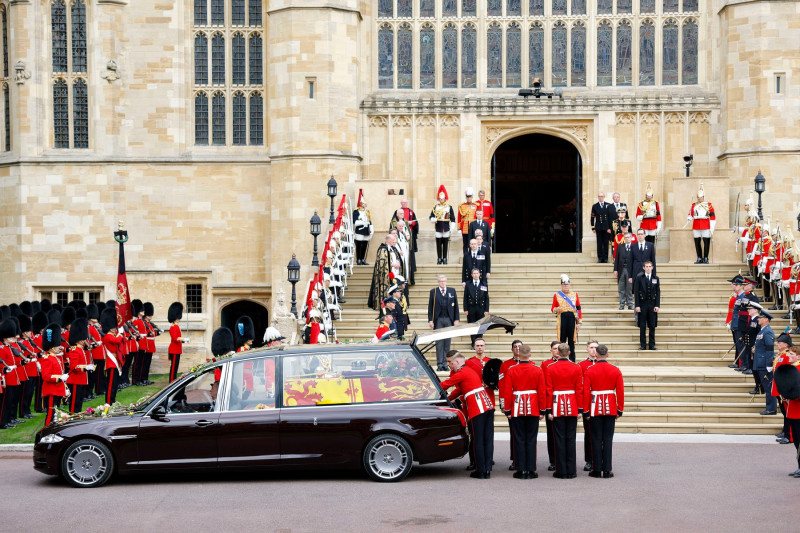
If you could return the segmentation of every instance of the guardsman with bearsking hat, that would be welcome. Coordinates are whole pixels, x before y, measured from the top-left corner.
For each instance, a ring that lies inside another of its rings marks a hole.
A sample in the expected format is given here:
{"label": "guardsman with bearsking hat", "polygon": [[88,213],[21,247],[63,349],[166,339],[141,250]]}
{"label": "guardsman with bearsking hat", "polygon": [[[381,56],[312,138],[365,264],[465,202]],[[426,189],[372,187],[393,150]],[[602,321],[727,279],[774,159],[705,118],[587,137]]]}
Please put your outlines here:
{"label": "guardsman with bearsking hat", "polygon": [[37,355],[41,350],[35,345],[32,339],[32,319],[23,314],[18,316],[20,335],[20,339],[18,343],[21,347],[28,355],[28,363],[25,364],[25,370],[28,380],[23,388],[19,412],[20,419],[28,419],[33,418],[31,411],[31,404],[37,389],[40,389],[40,379],[38,367]]}
{"label": "guardsman with bearsking hat", "polygon": [[40,359],[42,384],[42,394],[46,415],[44,425],[48,426],[53,422],[56,409],[60,406],[62,399],[69,394],[65,383],[68,377],[60,358],[56,357],[57,353],[61,351],[61,326],[56,323],[51,323],[44,330],[42,334],[42,348],[45,353]]}
{"label": "guardsman with bearsking hat", "polygon": [[714,209],[712,203],[705,200],[703,187],[701,182],[697,195],[697,202],[693,203],[687,217],[687,222],[691,221],[697,257],[695,264],[708,264],[708,257],[710,249],[711,241],[715,228],[716,222]]}
{"label": "guardsman with bearsking hat", "polygon": [[432,209],[429,218],[431,222],[435,224],[435,235],[437,255],[437,264],[447,264],[448,250],[451,229],[451,225],[455,223],[455,214],[452,207],[447,203],[448,199],[448,195],[444,185],[440,185],[437,195],[437,202]]}
{"label": "guardsman with bearsking hat", "polygon": [[155,338],[164,332],[152,322],[154,314],[154,305],[150,302],[144,302],[144,322],[147,332],[145,354],[142,371],[142,385],[150,385],[154,383],[149,380],[149,375],[153,356],[156,350]]}
{"label": "guardsman with bearsking hat", "polygon": [[108,306],[101,312],[100,321],[104,334],[102,338],[105,359],[104,363],[105,381],[104,386],[106,403],[113,404],[116,400],[116,395],[121,374],[122,364],[119,359],[119,355],[125,342],[125,340],[121,332],[122,328],[118,327],[116,310],[115,307]]}
{"label": "guardsman with bearsking hat", "polygon": [[663,222],[659,203],[653,199],[653,191],[649,182],[646,189],[645,199],[637,205],[636,217],[640,224],[640,228],[645,230],[646,240],[654,244],[656,239],[657,234],[661,231]]}
{"label": "guardsman with bearsking hat", "polygon": [[169,332],[171,341],[168,350],[168,356],[170,360],[170,364],[169,381],[172,382],[177,379],[180,360],[182,353],[182,344],[189,342],[189,337],[183,336],[180,325],[184,308],[182,302],[173,302],[168,309],[168,322],[171,324]]}
{"label": "guardsman with bearsking hat", "polygon": [[88,320],[83,318],[76,318],[70,329],[69,338],[70,348],[67,354],[69,365],[69,375],[66,382],[70,391],[69,402],[69,412],[74,413],[82,411],[84,395],[84,388],[89,384],[87,372],[94,369],[91,358],[91,353],[87,353],[83,348],[89,336],[89,327]]}
{"label": "guardsman with bearsking hat", "polygon": [[356,265],[367,265],[366,256],[369,243],[374,233],[374,229],[371,220],[370,212],[366,209],[367,205],[363,194],[363,190],[359,188],[359,193],[357,202],[357,206],[352,215],[354,231],[354,238],[356,250]]}
{"label": "guardsman with bearsking hat", "polygon": [[[235,322],[233,336],[233,348],[237,354],[250,350],[255,338],[255,329],[251,317],[244,315]],[[253,361],[248,361],[243,364],[243,390],[248,392],[247,397],[254,391],[254,371]],[[216,382],[220,380],[221,368],[215,370],[215,374]]]}
{"label": "guardsman with bearsking hat", "polygon": [[469,234],[470,224],[477,219],[476,214],[478,206],[473,200],[474,194],[472,187],[466,187],[465,192],[466,202],[461,203],[458,208],[458,224],[462,234],[463,246],[463,256],[466,256],[469,246]]}
{"label": "guardsman with bearsking hat", "polygon": [[[19,402],[21,385],[13,353],[10,346],[14,341],[17,334],[16,325],[8,318],[0,322],[0,378],[3,382],[0,406],[0,429],[10,429],[17,426],[14,423]],[[60,346],[60,330],[58,340]]]}

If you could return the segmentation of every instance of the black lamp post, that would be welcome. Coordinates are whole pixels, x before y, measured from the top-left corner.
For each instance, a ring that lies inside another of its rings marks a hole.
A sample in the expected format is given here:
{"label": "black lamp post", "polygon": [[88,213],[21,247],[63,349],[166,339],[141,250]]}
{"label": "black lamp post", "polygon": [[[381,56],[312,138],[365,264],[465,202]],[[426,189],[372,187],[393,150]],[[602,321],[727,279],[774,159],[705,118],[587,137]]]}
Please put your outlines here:
{"label": "black lamp post", "polygon": [[296,292],[295,287],[297,282],[299,281],[300,265],[296,259],[296,256],[293,252],[292,258],[287,267],[288,273],[288,280],[292,285],[292,296],[291,301],[292,303],[290,312],[297,317],[296,298]]}
{"label": "black lamp post", "polygon": [[758,195],[758,212],[759,220],[763,220],[762,205],[762,200],[761,196],[764,191],[765,193],[765,186],[766,180],[759,170],[757,175],[754,180],[755,186],[755,191]]}
{"label": "black lamp post", "polygon": [[797,226],[799,233],[800,231],[800,213],[798,213],[797,220]]}
{"label": "black lamp post", "polygon": [[317,253],[318,251],[317,239],[321,232],[321,220],[318,215],[316,209],[310,220],[310,233],[314,238],[313,257],[312,262],[312,266],[319,266],[319,262]]}
{"label": "black lamp post", "polygon": [[690,154],[685,156],[684,155],[683,160],[685,165],[686,173],[686,178],[690,177],[690,167],[692,166],[693,162],[693,154]]}
{"label": "black lamp post", "polygon": [[337,195],[337,182],[332,174],[331,177],[327,184],[328,191],[327,193],[331,200],[330,215],[329,224],[335,224],[334,211],[334,199]]}

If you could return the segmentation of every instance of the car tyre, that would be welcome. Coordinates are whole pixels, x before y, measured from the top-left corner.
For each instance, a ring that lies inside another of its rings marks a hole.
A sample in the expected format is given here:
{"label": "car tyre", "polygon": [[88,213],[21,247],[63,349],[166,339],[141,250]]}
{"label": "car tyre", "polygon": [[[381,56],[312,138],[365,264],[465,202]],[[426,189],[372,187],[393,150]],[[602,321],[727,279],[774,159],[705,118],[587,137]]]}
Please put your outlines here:
{"label": "car tyre", "polygon": [[61,460],[61,475],[72,487],[85,488],[97,487],[106,483],[114,472],[114,458],[108,447],[101,442],[90,439],[84,439],[74,443],[67,448]]}
{"label": "car tyre", "polygon": [[413,454],[410,446],[406,440],[399,436],[388,434],[382,434],[371,439],[365,448],[363,456],[363,465],[369,477],[375,481],[384,482],[397,482],[403,480],[410,472],[413,461]]}

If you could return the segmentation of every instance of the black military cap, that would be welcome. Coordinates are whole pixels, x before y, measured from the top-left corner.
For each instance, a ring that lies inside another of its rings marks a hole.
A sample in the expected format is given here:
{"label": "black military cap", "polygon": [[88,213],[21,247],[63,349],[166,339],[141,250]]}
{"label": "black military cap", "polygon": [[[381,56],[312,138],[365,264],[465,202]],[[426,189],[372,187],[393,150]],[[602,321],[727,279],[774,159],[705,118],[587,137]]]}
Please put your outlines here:
{"label": "black military cap", "polygon": [[786,344],[791,347],[793,344],[792,339],[790,335],[786,333],[784,333],[777,337],[776,342],[781,342]]}

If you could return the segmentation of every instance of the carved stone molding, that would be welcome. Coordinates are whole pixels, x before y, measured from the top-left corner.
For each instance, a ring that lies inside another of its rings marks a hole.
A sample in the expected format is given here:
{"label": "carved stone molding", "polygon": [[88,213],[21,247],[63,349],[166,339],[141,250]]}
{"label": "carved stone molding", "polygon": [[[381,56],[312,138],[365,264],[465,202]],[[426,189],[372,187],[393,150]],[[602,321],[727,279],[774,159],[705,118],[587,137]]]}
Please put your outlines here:
{"label": "carved stone molding", "polygon": [[486,133],[486,140],[488,144],[492,142],[501,136],[515,128],[503,127],[488,127]]}
{"label": "carved stone molding", "polygon": [[588,133],[587,126],[583,125],[578,126],[569,126],[560,128],[561,130],[566,132],[572,135],[581,141],[586,141],[588,137]]}
{"label": "carved stone molding", "polygon": [[19,85],[24,84],[26,80],[30,79],[31,74],[27,71],[25,62],[23,60],[19,60],[14,64],[15,76],[15,82]]}
{"label": "carved stone molding", "polygon": [[661,123],[661,113],[642,113],[640,116],[640,121],[642,124],[649,125],[651,124],[656,125]]}
{"label": "carved stone molding", "polygon": [[392,117],[392,125],[398,127],[411,127],[412,123],[412,117],[408,115],[399,115]]}
{"label": "carved stone molding", "polygon": [[616,124],[623,124],[625,125],[630,124],[634,124],[636,121],[636,114],[632,113],[616,113]]}
{"label": "carved stone molding", "polygon": [[388,117],[380,115],[378,116],[369,116],[369,127],[388,127]]}
{"label": "carved stone molding", "polygon": [[416,117],[416,125],[423,127],[434,127],[436,124],[436,117],[429,115],[420,115]]}
{"label": "carved stone molding", "polygon": [[456,115],[444,115],[439,117],[440,125],[445,127],[460,126],[460,116]]}
{"label": "carved stone molding", "polygon": [[104,79],[109,83],[113,83],[115,81],[119,78],[117,63],[113,60],[109,60],[106,65],[106,71],[100,76]]}
{"label": "carved stone molding", "polygon": [[710,123],[710,113],[706,111],[699,112],[689,112],[689,122],[692,123],[706,124]]}
{"label": "carved stone molding", "polygon": [[686,119],[685,113],[675,112],[670,112],[665,114],[665,124],[684,124]]}

